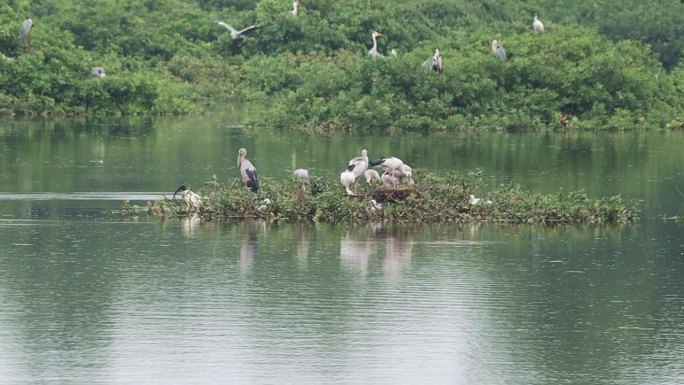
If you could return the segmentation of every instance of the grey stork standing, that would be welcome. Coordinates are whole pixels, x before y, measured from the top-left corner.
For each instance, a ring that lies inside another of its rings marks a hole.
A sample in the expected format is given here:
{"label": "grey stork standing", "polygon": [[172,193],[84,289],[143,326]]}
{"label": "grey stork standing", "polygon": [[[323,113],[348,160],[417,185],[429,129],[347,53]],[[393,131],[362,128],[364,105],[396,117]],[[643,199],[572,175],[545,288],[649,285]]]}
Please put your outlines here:
{"label": "grey stork standing", "polygon": [[256,193],[258,190],[259,182],[256,168],[253,165],[246,157],[247,151],[245,148],[240,148],[238,154],[238,158],[237,162],[243,182],[250,188],[252,192]]}
{"label": "grey stork standing", "polygon": [[357,179],[368,169],[368,162],[367,149],[362,149],[361,156],[353,158],[349,161],[345,170],[340,175],[340,182],[345,188],[347,195],[356,195],[357,191]]}

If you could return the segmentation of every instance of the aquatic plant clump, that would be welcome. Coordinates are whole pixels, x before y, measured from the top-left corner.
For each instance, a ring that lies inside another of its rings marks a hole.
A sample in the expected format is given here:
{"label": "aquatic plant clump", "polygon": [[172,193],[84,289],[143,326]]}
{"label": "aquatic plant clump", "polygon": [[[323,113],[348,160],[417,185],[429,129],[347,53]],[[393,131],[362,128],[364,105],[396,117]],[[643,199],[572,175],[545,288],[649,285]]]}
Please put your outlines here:
{"label": "aquatic plant clump", "polygon": [[295,222],[311,221],[316,222],[356,222],[379,221],[432,223],[439,222],[465,223],[478,222],[525,223],[536,224],[585,224],[589,223],[614,224],[627,224],[636,220],[638,210],[635,204],[628,204],[619,196],[591,199],[583,192],[570,192],[562,191],[550,194],[541,194],[522,190],[518,185],[502,185],[492,189],[481,183],[481,177],[450,174],[443,176],[428,174],[422,176],[419,184],[395,188],[363,186],[359,191],[359,195],[348,196],[339,184],[326,179],[314,178],[305,184],[292,180],[280,181],[264,178],[258,194],[253,193],[238,180],[222,183],[215,181],[206,182],[197,192],[202,196],[202,205],[194,208],[182,201],[167,199],[148,203],[147,213],[167,218],[174,217],[197,216],[201,221],[255,219]]}

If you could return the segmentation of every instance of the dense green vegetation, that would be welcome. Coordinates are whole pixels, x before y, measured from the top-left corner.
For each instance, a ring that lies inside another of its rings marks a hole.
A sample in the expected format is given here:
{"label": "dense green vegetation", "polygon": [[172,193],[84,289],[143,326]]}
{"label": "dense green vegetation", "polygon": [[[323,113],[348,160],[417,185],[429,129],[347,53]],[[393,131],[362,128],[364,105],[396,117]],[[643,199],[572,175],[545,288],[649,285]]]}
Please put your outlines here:
{"label": "dense green vegetation", "polygon": [[[0,53],[17,61],[0,60],[0,114],[99,114],[198,113],[207,106],[248,101],[268,104],[265,113],[252,117],[251,124],[316,130],[395,129],[420,130],[582,128],[600,129],[677,128],[684,126],[684,69],[679,61],[683,47],[684,7],[680,2],[644,1],[613,2],[580,0],[513,2],[500,4],[489,1],[423,0],[413,2],[304,0],[296,18],[290,14],[291,0],[230,1],[57,0],[30,2],[17,0],[0,6]],[[232,40],[226,29],[211,20],[221,19],[239,29],[256,23],[259,27],[242,39]],[[442,53],[445,69],[439,76],[420,67],[438,47]],[[387,59],[367,58],[371,30],[383,31],[378,49]],[[499,61],[489,50],[491,40],[496,38],[508,51],[508,61]],[[546,24],[546,34],[535,36],[530,25],[535,11]],[[23,19],[33,18],[33,28],[25,42],[18,37]],[[89,68],[103,66],[107,74],[105,78],[89,76]]]}
{"label": "dense green vegetation", "polygon": [[[582,192],[561,192],[550,194],[541,194],[524,191],[517,185],[504,185],[492,188],[483,183],[483,175],[478,172],[464,174],[452,173],[444,175],[424,173],[420,183],[413,186],[395,189],[365,185],[359,191],[360,195],[348,197],[338,182],[316,177],[304,186],[294,181],[275,181],[271,179],[262,178],[260,191],[255,195],[238,180],[222,184],[214,180],[206,183],[196,191],[203,197],[201,205],[193,206],[184,202],[180,195],[174,200],[168,199],[157,202],[150,202],[146,210],[150,214],[165,217],[194,217],[200,221],[223,220],[236,220],[250,218],[296,222],[308,221],[321,222],[357,222],[362,221],[419,222],[423,223],[444,222],[464,223],[475,222],[531,223],[538,224],[575,223],[630,223],[636,219],[637,210],[634,204],[628,204],[619,196],[593,200]],[[123,211],[127,215],[134,215],[141,210],[126,204]],[[481,197],[478,203],[470,199],[471,195]]]}

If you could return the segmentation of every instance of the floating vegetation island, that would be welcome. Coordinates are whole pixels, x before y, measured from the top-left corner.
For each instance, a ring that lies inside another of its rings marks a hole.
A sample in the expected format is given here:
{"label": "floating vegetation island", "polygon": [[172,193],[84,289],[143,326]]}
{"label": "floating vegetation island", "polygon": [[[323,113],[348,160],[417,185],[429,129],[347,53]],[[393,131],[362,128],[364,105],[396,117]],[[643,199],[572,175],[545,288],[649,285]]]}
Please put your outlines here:
{"label": "floating vegetation island", "polygon": [[[338,182],[314,177],[306,185],[293,180],[277,181],[263,177],[258,194],[252,193],[239,179],[222,183],[216,180],[207,182],[195,191],[202,196],[202,204],[198,208],[188,204],[181,198],[148,202],[147,213],[165,218],[182,217],[194,217],[201,221],[220,221],[250,219],[295,222],[356,222],[379,221],[434,223],[438,222],[467,223],[477,222],[545,224],[628,224],[636,220],[638,211],[635,203],[628,203],[619,196],[591,199],[583,192],[560,191],[556,193],[542,194],[522,190],[519,185],[507,184],[492,188],[483,185],[481,173],[458,174],[450,173],[445,175],[423,174],[415,185],[400,187],[395,189],[366,185],[361,188],[358,195],[348,196]],[[129,215],[139,211],[125,202],[124,213]]]}

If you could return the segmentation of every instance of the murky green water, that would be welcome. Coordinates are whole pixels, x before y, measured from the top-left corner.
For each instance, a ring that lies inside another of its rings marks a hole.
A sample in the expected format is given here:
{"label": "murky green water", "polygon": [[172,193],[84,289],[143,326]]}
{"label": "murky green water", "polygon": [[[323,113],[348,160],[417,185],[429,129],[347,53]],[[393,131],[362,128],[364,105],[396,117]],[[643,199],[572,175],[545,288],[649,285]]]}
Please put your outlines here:
{"label": "murky green water", "polygon": [[[142,384],[289,383],[420,384],[431,383],[498,384],[681,384],[684,374],[684,226],[662,218],[684,214],[683,190],[684,134],[677,132],[638,134],[485,134],[378,136],[318,136],[241,129],[239,115],[219,114],[200,118],[118,122],[50,122],[2,121],[0,127],[0,376],[6,384],[43,383]],[[492,183],[512,181],[535,191],[586,190],[590,196],[617,194],[642,201],[641,222],[627,227],[562,226],[558,227],[482,225],[464,226],[354,226],[265,224],[256,222],[200,224],[188,221],[161,223],[153,218],[124,219],[107,211],[121,206],[120,199],[144,199],[172,192],[182,182],[197,186],[214,175],[223,180],[236,177],[237,148],[246,146],[262,177],[287,178],[293,168],[306,167],[311,173],[336,178],[347,160],[365,146],[373,156],[397,154],[417,169],[483,169]]]}

